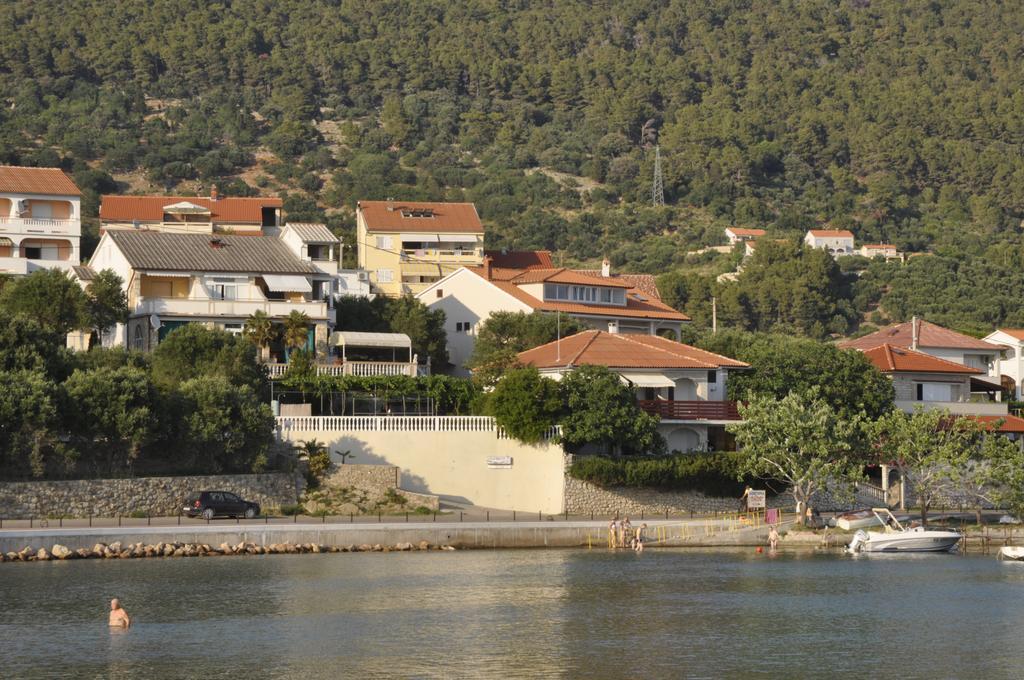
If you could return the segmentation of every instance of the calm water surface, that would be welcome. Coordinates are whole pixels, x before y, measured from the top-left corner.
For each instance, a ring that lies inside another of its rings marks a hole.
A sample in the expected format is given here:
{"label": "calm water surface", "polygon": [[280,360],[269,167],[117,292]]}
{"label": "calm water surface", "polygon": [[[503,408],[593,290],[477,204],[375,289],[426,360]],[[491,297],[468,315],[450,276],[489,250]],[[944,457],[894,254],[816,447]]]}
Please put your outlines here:
{"label": "calm water surface", "polygon": [[[993,557],[924,556],[852,557],[835,554],[756,555],[753,551],[689,551],[651,550],[642,555],[568,550],[387,554],[311,555],[173,560],[93,561],[0,565],[0,677],[230,678],[407,677],[497,678],[514,677],[611,678],[827,677],[1016,678],[1024,677],[1024,563],[1000,563]],[[137,622],[128,632],[110,631],[105,624],[107,600],[118,595]]]}

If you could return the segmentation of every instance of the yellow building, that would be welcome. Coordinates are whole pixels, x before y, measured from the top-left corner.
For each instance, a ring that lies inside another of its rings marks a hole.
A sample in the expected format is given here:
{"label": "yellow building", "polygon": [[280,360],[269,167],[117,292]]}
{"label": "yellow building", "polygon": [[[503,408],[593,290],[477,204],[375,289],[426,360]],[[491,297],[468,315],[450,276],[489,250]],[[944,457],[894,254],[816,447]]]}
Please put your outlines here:
{"label": "yellow building", "polygon": [[359,268],[368,271],[373,292],[392,297],[418,293],[441,278],[463,266],[481,266],[484,258],[484,229],[473,203],[438,203],[385,200],[357,202],[357,243]]}

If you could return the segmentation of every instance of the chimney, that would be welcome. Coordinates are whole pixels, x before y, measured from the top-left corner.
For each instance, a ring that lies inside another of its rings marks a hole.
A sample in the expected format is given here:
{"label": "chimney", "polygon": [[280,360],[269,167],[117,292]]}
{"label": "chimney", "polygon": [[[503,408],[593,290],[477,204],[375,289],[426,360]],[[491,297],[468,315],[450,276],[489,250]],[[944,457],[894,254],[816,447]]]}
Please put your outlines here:
{"label": "chimney", "polygon": [[210,247],[214,249],[222,249],[224,244],[222,239],[218,237],[210,238]]}
{"label": "chimney", "polygon": [[394,204],[394,200],[391,196],[387,198],[386,210],[389,212],[393,212],[395,208]]}
{"label": "chimney", "polygon": [[485,277],[486,280],[492,280],[493,258],[490,256],[485,256],[483,261]]}
{"label": "chimney", "polygon": [[219,198],[218,189],[216,184],[212,184],[210,192],[210,201],[217,201]]}
{"label": "chimney", "polygon": [[613,334],[619,334],[619,325],[617,320],[613,320],[608,322],[608,333]]}
{"label": "chimney", "polygon": [[912,340],[911,349],[917,352],[918,348],[919,339],[918,322],[918,318],[916,315],[912,317]]}
{"label": "chimney", "polygon": [[608,258],[603,258],[601,272],[602,277],[607,278],[611,276],[611,264]]}

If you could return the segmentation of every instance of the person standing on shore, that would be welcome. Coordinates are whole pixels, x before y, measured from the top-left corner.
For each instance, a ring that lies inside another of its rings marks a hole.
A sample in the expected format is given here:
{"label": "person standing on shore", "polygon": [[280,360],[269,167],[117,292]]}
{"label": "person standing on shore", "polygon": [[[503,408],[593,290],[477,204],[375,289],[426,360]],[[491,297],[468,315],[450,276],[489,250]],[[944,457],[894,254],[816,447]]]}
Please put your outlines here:
{"label": "person standing on shore", "polygon": [[126,611],[122,608],[118,599],[114,598],[110,602],[109,626],[112,627],[128,628],[131,624],[130,618]]}
{"label": "person standing on shore", "polygon": [[609,548],[615,548],[617,545],[618,521],[617,519],[613,519],[609,525],[609,533],[608,544]]}
{"label": "person standing on shore", "polygon": [[637,554],[642,553],[644,549],[645,531],[647,527],[647,523],[643,523],[636,529],[634,540],[634,549]]}
{"label": "person standing on shore", "polygon": [[768,537],[769,549],[772,551],[778,550],[777,549],[780,536],[778,532],[776,527],[772,525],[769,532]]}
{"label": "person standing on shore", "polygon": [[626,540],[627,533],[631,528],[631,523],[628,517],[624,517],[619,526],[619,539],[618,543],[619,547],[623,548],[627,547],[627,538]]}

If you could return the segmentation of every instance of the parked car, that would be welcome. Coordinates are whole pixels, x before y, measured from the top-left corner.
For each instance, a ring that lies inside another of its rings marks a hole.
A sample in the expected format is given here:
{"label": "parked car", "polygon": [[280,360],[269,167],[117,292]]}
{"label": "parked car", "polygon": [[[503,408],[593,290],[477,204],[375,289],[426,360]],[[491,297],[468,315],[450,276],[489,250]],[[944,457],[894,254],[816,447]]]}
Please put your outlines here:
{"label": "parked car", "polygon": [[220,516],[253,518],[259,515],[260,507],[257,503],[244,500],[234,493],[223,491],[203,491],[188,497],[182,510],[188,517],[201,517],[207,520]]}

